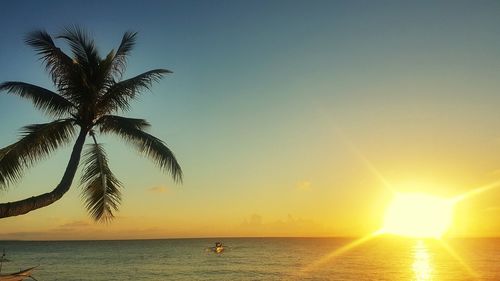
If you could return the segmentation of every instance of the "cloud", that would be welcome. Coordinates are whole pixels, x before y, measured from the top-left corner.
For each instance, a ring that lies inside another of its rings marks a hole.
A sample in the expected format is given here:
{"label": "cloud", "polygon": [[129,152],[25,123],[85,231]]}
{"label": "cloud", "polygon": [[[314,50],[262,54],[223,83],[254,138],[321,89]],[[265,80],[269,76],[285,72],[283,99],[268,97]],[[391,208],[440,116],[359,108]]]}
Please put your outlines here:
{"label": "cloud", "polygon": [[310,191],[311,189],[311,182],[307,181],[301,181],[296,184],[296,189],[302,191]]}
{"label": "cloud", "polygon": [[256,214],[252,214],[249,219],[245,218],[240,226],[240,230],[247,235],[264,236],[311,236],[324,235],[328,234],[327,230],[323,225],[308,219],[296,218],[290,214],[284,219],[280,219],[272,221],[265,221],[261,215]]}
{"label": "cloud", "polygon": [[23,232],[14,232],[4,233],[0,233],[0,239],[5,240],[29,240],[34,238],[32,237],[45,237],[46,233],[46,232],[39,231],[41,232],[31,231],[27,231]]}
{"label": "cloud", "polygon": [[59,225],[47,231],[47,234],[51,233],[60,234],[80,233],[89,232],[93,231],[97,229],[95,224],[90,223],[89,221],[83,220],[75,220],[73,221],[67,222]]}
{"label": "cloud", "polygon": [[55,240],[78,239],[86,239],[98,232],[99,228],[95,226],[88,222],[81,220],[76,220],[65,223],[56,226],[45,230],[37,231],[24,231],[5,233],[0,233],[0,239],[28,240]]}
{"label": "cloud", "polygon": [[89,222],[81,220],[76,220],[71,222],[65,223],[59,226],[59,228],[76,228],[87,227],[91,224]]}
{"label": "cloud", "polygon": [[496,212],[500,211],[500,206],[492,206],[488,207],[482,210],[485,212]]}
{"label": "cloud", "polygon": [[146,190],[149,192],[158,194],[159,193],[165,193],[169,192],[170,189],[165,186],[156,186],[152,187]]}
{"label": "cloud", "polygon": [[262,225],[262,216],[261,216],[257,214],[252,214],[249,220],[245,219],[243,223],[244,226],[258,226]]}
{"label": "cloud", "polygon": [[117,221],[110,225],[99,224],[91,221],[90,219],[79,219],[77,220],[70,220],[42,230],[31,230],[0,233],[0,240],[82,240],[105,239],[125,239],[148,238],[161,238],[163,229],[155,227],[143,227],[139,226],[142,221],[138,219],[123,223]]}

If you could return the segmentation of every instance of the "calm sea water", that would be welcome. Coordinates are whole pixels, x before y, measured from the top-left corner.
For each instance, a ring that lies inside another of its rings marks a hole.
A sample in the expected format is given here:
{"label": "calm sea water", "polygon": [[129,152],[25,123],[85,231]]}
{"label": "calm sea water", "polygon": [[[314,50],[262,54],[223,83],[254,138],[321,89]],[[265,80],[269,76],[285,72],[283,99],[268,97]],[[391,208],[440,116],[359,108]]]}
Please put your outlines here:
{"label": "calm sea water", "polygon": [[436,240],[420,240],[389,237],[378,237],[351,248],[347,245],[357,244],[353,239],[329,238],[250,238],[220,239],[230,248],[221,254],[210,253],[206,248],[212,246],[216,239],[185,239],[118,241],[66,241],[54,242],[0,241],[0,248],[4,248],[12,262],[4,264],[2,272],[17,270],[21,267],[26,267],[40,264],[34,275],[39,281],[50,281],[54,280],[67,281],[83,280],[90,281],[136,280],[147,281],[172,280],[357,280],[500,280],[500,239],[460,239],[448,240],[444,243]]}

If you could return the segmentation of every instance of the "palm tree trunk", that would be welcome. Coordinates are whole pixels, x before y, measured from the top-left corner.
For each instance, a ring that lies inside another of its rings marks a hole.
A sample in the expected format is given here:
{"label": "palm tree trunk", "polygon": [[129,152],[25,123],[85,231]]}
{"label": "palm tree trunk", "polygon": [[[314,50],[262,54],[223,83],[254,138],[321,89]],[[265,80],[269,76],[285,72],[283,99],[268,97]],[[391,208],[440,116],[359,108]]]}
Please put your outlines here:
{"label": "palm tree trunk", "polygon": [[50,205],[61,198],[69,189],[71,185],[78,167],[82,150],[88,130],[82,129],[73,147],[72,153],[64,174],[60,182],[55,189],[50,192],[13,202],[3,203],[0,204],[0,218],[22,215],[34,210]]}

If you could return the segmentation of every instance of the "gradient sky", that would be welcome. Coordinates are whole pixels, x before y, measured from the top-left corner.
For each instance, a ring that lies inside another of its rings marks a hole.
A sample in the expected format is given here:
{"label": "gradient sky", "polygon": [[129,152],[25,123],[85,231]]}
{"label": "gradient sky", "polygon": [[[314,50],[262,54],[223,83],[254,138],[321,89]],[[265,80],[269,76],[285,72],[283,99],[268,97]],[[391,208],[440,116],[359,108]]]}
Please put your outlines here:
{"label": "gradient sky", "polygon": [[[393,195],[376,174],[376,169],[395,190],[425,192],[445,197],[451,197],[500,179],[500,1],[105,1],[10,1],[2,3],[0,15],[0,81],[19,80],[51,88],[50,81],[33,51],[22,42],[26,32],[42,28],[54,34],[73,23],[83,26],[93,35],[102,55],[118,46],[124,31],[139,31],[138,43],[129,61],[126,78],[156,67],[175,71],[137,101],[127,116],[145,118],[153,125],[151,132],[167,142],[178,158],[185,174],[184,185],[176,185],[150,162],[115,138],[98,138],[106,145],[113,171],[125,185],[123,204],[116,220],[108,225],[92,223],[82,205],[77,176],[71,190],[57,203],[26,215],[0,220],[0,239],[91,239],[238,236],[326,236],[362,235],[380,227],[384,209]],[[500,187],[477,195],[457,205],[451,235],[480,236],[500,236],[500,191]],[[70,152],[68,146],[27,172],[23,181],[0,194],[0,202],[11,201],[52,190],[62,175]],[[25,100],[0,94],[0,146],[5,146],[16,140],[20,126],[48,121]]]}

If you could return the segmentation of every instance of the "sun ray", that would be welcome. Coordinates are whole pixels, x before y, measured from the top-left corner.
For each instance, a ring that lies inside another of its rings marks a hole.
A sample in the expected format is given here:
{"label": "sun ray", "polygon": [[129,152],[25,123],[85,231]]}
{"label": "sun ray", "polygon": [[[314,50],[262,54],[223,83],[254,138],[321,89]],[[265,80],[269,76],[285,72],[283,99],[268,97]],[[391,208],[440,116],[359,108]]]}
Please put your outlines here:
{"label": "sun ray", "polygon": [[472,196],[474,196],[500,186],[500,180],[493,182],[480,187],[478,187],[467,192],[458,195],[452,198],[453,201],[457,203],[466,199]]}
{"label": "sun ray", "polygon": [[382,174],[371,162],[367,157],[365,157],[363,153],[355,146],[353,142],[349,140],[341,130],[337,128],[334,128],[335,133],[338,135],[341,140],[361,161],[364,165],[370,172],[372,174],[381,182],[384,186],[392,191],[394,191],[390,184],[387,180]]}
{"label": "sun ray", "polygon": [[[446,224],[438,231],[429,231],[431,224],[421,224],[428,227],[427,231],[419,230],[418,233],[407,233],[398,228],[392,229],[391,225],[383,225],[380,229],[335,250],[309,265],[300,270],[299,276],[306,275],[332,259],[336,258],[354,248],[359,246],[376,237],[387,233],[392,234],[414,237],[423,237],[432,238],[440,242],[442,246],[467,272],[471,277],[476,278],[479,276],[459,255],[448,243],[441,238],[448,228],[453,214],[453,209],[456,204],[471,197],[488,191],[494,188],[500,187],[500,180],[473,189],[448,199],[441,198],[432,205],[438,206],[435,211],[438,209],[446,213],[446,218],[440,222]],[[388,181],[382,174],[345,135],[339,128],[334,127],[333,130],[342,142],[362,163],[378,180],[396,196],[400,193],[396,189],[391,186]],[[418,270],[417,280],[428,280],[428,267],[427,261],[423,255],[427,252],[422,251],[423,243],[421,241],[419,250],[421,250],[418,254],[422,255],[422,260],[414,264],[414,270]],[[423,216],[427,218],[434,218],[434,214]],[[427,210],[429,206],[429,201],[425,209],[428,213],[432,211]],[[421,208],[414,208],[419,211],[425,210]],[[415,230],[415,228],[409,227],[409,229]],[[428,195],[428,202],[431,195]],[[419,219],[419,215],[414,217]]]}
{"label": "sun ray", "polygon": [[476,278],[480,276],[468,265],[467,264],[459,255],[446,241],[442,239],[438,239],[438,240],[443,248],[457,261],[459,262],[461,266],[465,269],[470,276]]}
{"label": "sun ray", "polygon": [[[332,128],[333,132],[337,135],[343,144],[351,150],[355,156],[361,160],[361,161],[368,169],[384,186],[392,191],[394,191],[390,184],[387,180],[382,174],[364,155],[354,144],[343,132],[339,127],[333,125]],[[317,108],[319,108],[319,112],[333,124],[335,123],[333,119],[328,112],[322,109],[322,106],[318,105]]]}
{"label": "sun ray", "polygon": [[418,239],[414,247],[414,261],[412,267],[415,276],[415,281],[425,281],[432,280],[432,273],[433,269],[432,269],[430,261],[430,257],[427,246],[426,246],[424,240]]}
{"label": "sun ray", "polygon": [[333,251],[300,270],[298,273],[298,277],[306,275],[310,273],[319,267],[324,264],[355,248],[373,239],[379,235],[379,232],[374,232],[349,243]]}

